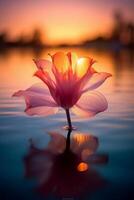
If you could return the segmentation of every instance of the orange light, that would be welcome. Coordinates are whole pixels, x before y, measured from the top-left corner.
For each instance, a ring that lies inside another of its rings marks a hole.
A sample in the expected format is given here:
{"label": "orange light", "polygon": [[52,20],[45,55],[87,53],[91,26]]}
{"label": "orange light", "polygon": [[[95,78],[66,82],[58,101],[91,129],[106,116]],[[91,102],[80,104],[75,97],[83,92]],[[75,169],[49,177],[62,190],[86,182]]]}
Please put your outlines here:
{"label": "orange light", "polygon": [[87,71],[89,67],[90,64],[89,59],[90,58],[79,58],[77,62],[77,69],[76,69],[78,77],[82,77]]}
{"label": "orange light", "polygon": [[90,135],[84,135],[77,133],[74,135],[73,134],[73,139],[76,141],[78,145],[80,145],[87,141],[89,141]]}
{"label": "orange light", "polygon": [[77,169],[79,172],[83,172],[87,170],[88,170],[89,167],[87,163],[83,162],[82,162],[78,164]]}
{"label": "orange light", "polygon": [[68,71],[69,63],[67,56],[62,52],[58,52],[54,54],[53,58],[53,62],[57,69],[60,73],[64,73]]}

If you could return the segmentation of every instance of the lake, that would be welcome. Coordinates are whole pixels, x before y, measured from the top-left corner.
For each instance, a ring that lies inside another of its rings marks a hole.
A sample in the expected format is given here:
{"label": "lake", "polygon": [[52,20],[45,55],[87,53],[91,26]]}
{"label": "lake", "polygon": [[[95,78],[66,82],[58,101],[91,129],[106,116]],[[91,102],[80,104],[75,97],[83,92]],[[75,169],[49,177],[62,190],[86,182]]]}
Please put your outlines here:
{"label": "lake", "polygon": [[[40,51],[36,51],[24,49],[12,49],[5,51],[0,51],[0,161],[0,191],[2,200],[18,199],[47,200],[53,199],[71,200],[75,199],[94,200],[134,199],[134,55],[132,51],[125,50],[117,51],[75,48],[70,50],[77,52],[79,56],[89,56],[94,58],[98,62],[93,66],[99,71],[105,71],[111,73],[112,77],[110,78],[97,90],[102,92],[106,97],[109,103],[109,107],[107,111],[99,114],[93,118],[84,120],[72,115],[72,119],[73,125],[78,129],[72,132],[72,136],[78,136],[78,142],[82,141],[89,145],[91,144],[90,148],[94,148],[95,156],[88,159],[88,171],[84,166],[83,170],[76,173],[74,169],[75,159],[72,154],[70,155],[69,162],[63,161],[59,155],[53,158],[53,151],[57,140],[60,145],[56,147],[55,151],[60,152],[61,146],[64,142],[67,132],[61,128],[66,124],[66,117],[62,108],[59,113],[48,117],[29,117],[24,113],[25,105],[23,98],[13,98],[12,95],[16,90],[28,88],[30,85],[40,81],[35,77],[33,77],[36,68],[32,60],[34,58],[46,58],[48,53],[53,53],[60,50],[67,51],[71,49],[63,48],[65,49],[47,49]],[[63,163],[68,167],[62,167]],[[95,142],[97,138],[97,145]]]}

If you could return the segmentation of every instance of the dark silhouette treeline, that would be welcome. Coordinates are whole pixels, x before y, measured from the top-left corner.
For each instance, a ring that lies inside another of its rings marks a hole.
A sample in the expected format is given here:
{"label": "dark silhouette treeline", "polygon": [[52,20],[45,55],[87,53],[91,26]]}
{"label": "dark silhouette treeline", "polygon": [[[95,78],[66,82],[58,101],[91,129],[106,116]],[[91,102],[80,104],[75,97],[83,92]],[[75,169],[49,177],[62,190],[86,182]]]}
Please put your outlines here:
{"label": "dark silhouette treeline", "polygon": [[46,43],[42,41],[42,35],[41,30],[36,28],[33,32],[31,37],[21,35],[16,39],[11,41],[8,37],[8,33],[4,32],[0,34],[0,49],[13,48],[11,47],[28,48],[36,48],[40,49],[50,47],[66,47],[70,46],[77,47],[84,47],[89,48],[91,47],[108,48],[112,50],[116,50],[124,48],[133,49],[134,49],[134,26],[133,22],[126,22],[123,18],[120,12],[115,12],[113,16],[113,26],[109,35],[100,36],[100,35],[93,39],[88,39],[80,43],[74,45],[66,44],[67,43],[56,45],[58,46],[50,46]]}
{"label": "dark silhouette treeline", "polygon": [[118,11],[114,13],[113,18],[113,26],[111,30],[111,32],[108,36],[104,35],[102,38],[102,36],[98,36],[98,37],[92,40],[88,40],[83,42],[83,45],[88,47],[89,46],[96,46],[98,44],[102,47],[107,47],[115,49],[126,48],[133,49],[134,47],[134,26],[133,22],[126,22],[123,18],[120,12],[119,13]]}
{"label": "dark silhouette treeline", "polygon": [[36,30],[33,30],[32,36],[30,38],[27,36],[20,35],[17,39],[13,40],[8,39],[8,33],[4,32],[0,34],[0,46],[1,48],[14,47],[24,47],[28,48],[28,47],[32,48],[36,47],[40,48],[44,47],[44,45],[41,38],[42,34],[40,30],[38,29],[34,29]]}

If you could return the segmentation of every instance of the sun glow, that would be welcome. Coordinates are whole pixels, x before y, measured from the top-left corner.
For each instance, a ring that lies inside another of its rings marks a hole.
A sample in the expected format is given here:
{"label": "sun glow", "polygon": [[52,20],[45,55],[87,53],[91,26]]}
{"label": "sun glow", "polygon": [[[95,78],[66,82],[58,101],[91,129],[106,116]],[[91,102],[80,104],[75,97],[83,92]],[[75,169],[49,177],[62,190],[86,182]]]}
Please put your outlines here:
{"label": "sun glow", "polygon": [[[41,0],[37,1],[29,1],[24,0],[23,2],[15,0],[11,1],[0,1],[1,15],[1,28],[0,26],[1,31],[8,30],[10,34],[8,35],[12,38],[16,38],[20,36],[24,36],[32,33],[33,29],[38,28],[40,29],[42,33],[43,41],[48,44],[52,44],[52,45],[61,43],[65,44],[67,43],[72,44],[81,43],[84,39],[89,39],[106,34],[107,35],[109,34],[112,27],[112,22],[113,12],[117,7],[116,3],[118,2],[111,1],[110,4],[105,5],[105,1],[102,0],[100,5],[100,3],[96,1],[60,1],[60,3],[56,3],[58,2],[53,0],[48,2],[48,0],[44,1]],[[134,6],[129,5],[129,10],[126,6],[124,2],[120,2],[119,9],[121,6],[121,11],[126,14],[124,16],[130,19],[133,18],[133,12],[131,12]]]}

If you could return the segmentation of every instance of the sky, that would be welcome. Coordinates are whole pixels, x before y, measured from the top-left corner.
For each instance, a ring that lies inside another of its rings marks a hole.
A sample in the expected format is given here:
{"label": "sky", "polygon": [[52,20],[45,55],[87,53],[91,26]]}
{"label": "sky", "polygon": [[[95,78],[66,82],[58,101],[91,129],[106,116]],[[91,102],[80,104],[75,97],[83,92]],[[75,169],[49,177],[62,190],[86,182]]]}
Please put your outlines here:
{"label": "sky", "polygon": [[108,34],[111,30],[113,23],[113,14],[117,9],[121,12],[125,20],[134,21],[134,16],[133,12],[134,8],[134,0],[22,0],[0,0],[0,31],[8,31],[11,38],[14,38],[20,35],[24,35],[28,34],[32,32],[35,27],[41,29],[43,41],[49,44],[68,43],[76,43],[82,41],[87,38],[91,39],[92,38],[98,35]]}

